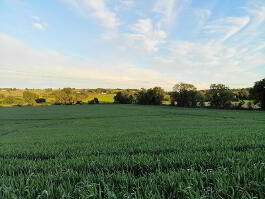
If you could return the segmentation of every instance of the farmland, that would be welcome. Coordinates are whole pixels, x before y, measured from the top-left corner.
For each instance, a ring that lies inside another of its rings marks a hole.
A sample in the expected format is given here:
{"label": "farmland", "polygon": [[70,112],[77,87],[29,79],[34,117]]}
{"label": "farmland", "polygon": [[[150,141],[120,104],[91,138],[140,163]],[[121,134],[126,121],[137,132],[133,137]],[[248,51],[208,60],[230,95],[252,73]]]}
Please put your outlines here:
{"label": "farmland", "polygon": [[185,198],[209,198],[213,199],[224,198],[265,198],[265,113],[260,111],[224,110],[179,108],[167,106],[150,106],[107,104],[98,105],[23,107],[0,108],[0,198],[144,198]]}

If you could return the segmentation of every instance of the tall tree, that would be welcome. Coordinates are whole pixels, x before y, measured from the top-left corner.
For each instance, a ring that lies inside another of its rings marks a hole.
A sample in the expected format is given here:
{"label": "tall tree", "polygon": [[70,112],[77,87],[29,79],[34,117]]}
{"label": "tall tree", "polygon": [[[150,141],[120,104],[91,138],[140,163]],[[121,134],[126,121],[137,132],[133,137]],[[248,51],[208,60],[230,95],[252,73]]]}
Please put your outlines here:
{"label": "tall tree", "polygon": [[137,102],[138,104],[149,105],[158,105],[162,104],[165,95],[165,91],[160,87],[155,87],[147,90],[146,89],[142,89],[138,94],[137,97]]}
{"label": "tall tree", "polygon": [[114,103],[125,104],[132,104],[133,102],[133,97],[132,95],[128,95],[130,94],[126,91],[122,91],[124,92],[118,92],[114,98]]}
{"label": "tall tree", "polygon": [[223,84],[212,84],[207,92],[207,96],[210,102],[211,106],[218,108],[221,108],[230,107],[231,105],[232,100],[236,97],[235,96],[232,91],[228,87]]}
{"label": "tall tree", "polygon": [[262,109],[265,110],[265,78],[261,80],[256,82],[254,86],[251,90],[251,94],[254,98],[255,99],[255,103],[260,103]]}
{"label": "tall tree", "polygon": [[196,106],[198,101],[200,101],[201,98],[200,93],[199,93],[194,85],[186,83],[181,83],[179,84],[175,84],[173,88],[173,92],[171,94],[171,104],[173,104],[177,103],[177,106],[182,107],[194,107]]}

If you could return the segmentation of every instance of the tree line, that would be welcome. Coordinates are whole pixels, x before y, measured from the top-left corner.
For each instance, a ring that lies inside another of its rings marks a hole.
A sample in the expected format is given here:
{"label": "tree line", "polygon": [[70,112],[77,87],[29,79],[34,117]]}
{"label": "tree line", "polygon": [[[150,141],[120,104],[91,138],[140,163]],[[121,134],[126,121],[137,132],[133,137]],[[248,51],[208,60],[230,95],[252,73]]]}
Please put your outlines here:
{"label": "tree line", "polygon": [[[223,84],[212,84],[208,90],[198,90],[194,85],[187,83],[179,83],[174,86],[171,92],[167,92],[160,87],[156,87],[148,89],[143,89],[139,90],[135,89],[128,89],[124,90],[120,89],[82,89],[80,90],[71,88],[67,88],[56,90],[48,89],[49,93],[46,98],[40,97],[35,93],[27,89],[23,93],[23,99],[18,99],[12,96],[5,96],[0,93],[0,100],[7,104],[14,104],[21,105],[25,103],[33,105],[37,103],[45,103],[48,97],[55,99],[54,105],[59,105],[63,104],[67,105],[80,104],[84,104],[84,101],[91,92],[98,92],[102,94],[113,93],[117,93],[114,97],[114,103],[125,104],[157,105],[161,105],[164,100],[170,100],[170,104],[173,106],[184,107],[199,107],[228,108],[236,108],[240,109],[245,104],[245,100],[253,100],[254,104],[260,105],[261,109],[265,110],[265,78],[256,82],[252,88],[242,89],[231,89],[227,86]],[[98,104],[99,100],[95,98],[87,102],[89,104]],[[252,103],[248,101],[248,108],[252,108]],[[238,102],[236,106],[231,103],[236,101]]]}
{"label": "tree line", "polygon": [[[246,100],[254,99],[254,104],[259,105],[261,109],[265,110],[265,79],[255,82],[254,88],[246,89],[240,89],[234,90],[223,84],[212,84],[208,90],[204,91],[199,91],[194,85],[187,83],[180,83],[173,86],[173,91],[168,93],[170,96],[171,105],[181,107],[205,107],[207,102],[209,103],[209,107],[218,108],[234,108],[241,109]],[[164,99],[166,93],[161,87],[155,87],[150,89],[141,89],[141,91],[135,94],[131,94],[125,91],[118,92],[116,96],[114,97],[115,103],[126,104],[134,104],[132,103],[147,105],[161,105]],[[252,110],[252,103],[248,101],[248,108]],[[231,103],[235,101],[239,102],[236,106]]]}

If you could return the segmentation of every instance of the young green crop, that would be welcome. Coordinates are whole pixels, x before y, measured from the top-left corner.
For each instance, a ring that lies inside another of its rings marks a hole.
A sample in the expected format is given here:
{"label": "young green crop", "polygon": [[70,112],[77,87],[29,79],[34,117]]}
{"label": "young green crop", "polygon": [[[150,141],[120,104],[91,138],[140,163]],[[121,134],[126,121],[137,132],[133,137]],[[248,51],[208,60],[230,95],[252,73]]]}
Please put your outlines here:
{"label": "young green crop", "polygon": [[265,113],[258,111],[249,111],[194,109],[189,109],[164,106],[147,106],[103,104],[99,105],[63,106],[29,107],[0,108],[0,198],[149,198],[209,198],[213,199],[224,198],[265,198]]}

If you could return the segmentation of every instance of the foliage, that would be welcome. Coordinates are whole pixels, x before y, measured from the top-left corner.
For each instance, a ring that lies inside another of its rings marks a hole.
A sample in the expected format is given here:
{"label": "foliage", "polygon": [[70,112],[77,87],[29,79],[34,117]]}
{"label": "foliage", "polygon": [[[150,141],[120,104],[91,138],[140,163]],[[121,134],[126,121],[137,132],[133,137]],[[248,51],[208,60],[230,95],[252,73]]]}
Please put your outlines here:
{"label": "foliage", "polygon": [[244,100],[248,100],[252,97],[250,97],[249,89],[245,89],[246,88],[242,89],[234,89],[232,90],[236,98],[236,100],[240,101]]}
{"label": "foliage", "polygon": [[39,98],[35,100],[37,104],[38,103],[45,103],[46,101],[47,100],[43,98]]}
{"label": "foliage", "polygon": [[207,96],[209,100],[212,107],[219,108],[228,108],[231,106],[231,102],[235,99],[235,97],[232,91],[226,86],[222,84],[212,84],[207,92]]}
{"label": "foliage", "polygon": [[244,104],[245,104],[245,101],[244,100],[240,100],[240,102],[236,105],[236,109],[242,109]]}
{"label": "foliage", "polygon": [[6,98],[5,96],[4,103],[7,104],[15,104],[17,100],[16,99],[14,96],[7,96]]}
{"label": "foliage", "polygon": [[195,86],[191,84],[183,83],[179,83],[181,84],[176,84],[173,88],[173,92],[171,92],[171,104],[174,105],[176,101],[178,107],[195,107],[197,106],[197,102],[202,100],[202,96],[200,92],[198,92]]}
{"label": "foliage", "polygon": [[155,88],[147,89],[149,90],[143,89],[137,94],[136,100],[138,104],[147,105],[161,105],[163,100],[164,100],[165,92],[161,87],[153,87]]}
{"label": "foliage", "polygon": [[125,104],[130,104],[134,103],[134,97],[127,92],[118,92],[114,98],[114,103]]}
{"label": "foliage", "polygon": [[5,95],[0,93],[0,100],[1,100],[5,99]]}
{"label": "foliage", "polygon": [[76,101],[78,101],[76,95],[75,97],[73,89],[69,88],[64,88],[64,89],[53,92],[53,96],[55,97],[55,102],[58,104],[63,104],[70,105],[75,104]]}
{"label": "foliage", "polygon": [[89,101],[89,104],[99,104],[99,102],[98,98],[94,98],[93,100]]}
{"label": "foliage", "polygon": [[255,83],[254,87],[251,89],[251,93],[255,100],[255,103],[260,103],[261,105],[261,107],[264,111],[265,109],[265,78]]}
{"label": "foliage", "polygon": [[38,95],[30,91],[24,91],[23,94],[23,98],[26,103],[34,103],[35,101],[38,97]]}
{"label": "foliage", "polygon": [[196,89],[196,87],[194,85],[186,83],[181,83],[179,84],[175,84],[173,88],[173,92],[190,91],[195,91]]}
{"label": "foliage", "polygon": [[76,91],[73,93],[74,97],[75,100],[73,101],[77,102],[80,101],[78,102],[83,102],[88,96],[86,92],[84,91],[86,90],[82,90],[80,91]]}
{"label": "foliage", "polygon": [[248,198],[265,198],[264,186],[265,182],[264,129],[264,113],[259,111],[239,111],[175,108],[167,106],[142,106],[113,104],[115,105],[31,107],[23,108],[16,107],[0,109],[0,138],[0,198],[103,198],[177,199],[204,198],[210,199],[229,198],[237,199]]}

